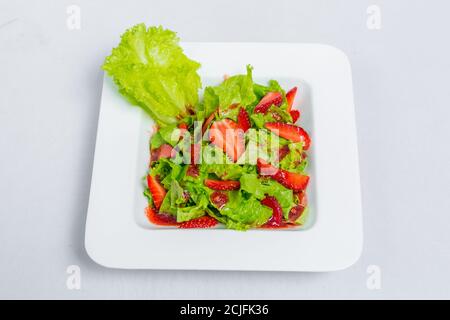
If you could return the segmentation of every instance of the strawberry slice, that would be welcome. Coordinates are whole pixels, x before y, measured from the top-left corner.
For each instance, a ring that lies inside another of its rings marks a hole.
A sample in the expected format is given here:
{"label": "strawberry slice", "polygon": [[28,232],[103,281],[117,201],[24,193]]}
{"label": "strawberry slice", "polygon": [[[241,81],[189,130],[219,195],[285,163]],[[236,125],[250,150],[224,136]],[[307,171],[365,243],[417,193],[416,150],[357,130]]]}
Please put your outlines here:
{"label": "strawberry slice", "polygon": [[277,173],[273,178],[278,182],[287,188],[296,191],[300,191],[305,190],[309,182],[309,176],[304,175],[297,173],[295,173],[280,169]]}
{"label": "strawberry slice", "polygon": [[254,110],[254,113],[263,113],[265,114],[272,105],[279,106],[281,105],[283,100],[282,96],[280,92],[270,92],[265,95],[257,105]]}
{"label": "strawberry slice", "polygon": [[305,190],[300,192],[296,193],[293,195],[297,197],[297,202],[298,204],[291,209],[289,213],[288,220],[289,222],[293,223],[300,218],[304,211],[307,205],[307,198]]}
{"label": "strawberry slice", "polygon": [[291,109],[290,114],[294,123],[297,122],[297,121],[300,117],[300,111],[298,110],[292,110]]}
{"label": "strawberry slice", "polygon": [[212,193],[210,197],[211,201],[218,209],[222,209],[224,205],[228,202],[228,197],[225,193],[218,191],[216,191]]}
{"label": "strawberry slice", "polygon": [[197,218],[187,221],[181,223],[179,227],[180,228],[210,228],[216,226],[218,222],[216,219],[210,216],[203,216],[198,218]]}
{"label": "strawberry slice", "polygon": [[205,179],[204,184],[209,188],[215,190],[223,191],[228,190],[238,190],[240,187],[240,183],[239,181],[229,180],[221,180]]}
{"label": "strawberry slice", "polygon": [[199,143],[195,143],[197,144],[191,144],[190,153],[190,158],[191,164],[198,164],[200,163],[200,159],[201,153],[200,155],[201,149],[201,144]]}
{"label": "strawberry slice", "polygon": [[188,130],[188,124],[183,122],[184,123],[180,123],[178,126],[178,128],[184,130]]}
{"label": "strawberry slice", "polygon": [[286,93],[286,98],[288,106],[287,111],[290,112],[292,108],[293,104],[297,91],[297,87],[294,87]]}
{"label": "strawberry slice", "polygon": [[210,116],[205,120],[202,126],[202,134],[204,134],[215,117],[218,111],[217,110],[213,112],[212,112]]}
{"label": "strawberry slice", "polygon": [[199,169],[197,165],[190,164],[186,172],[186,175],[196,178],[199,176]]}
{"label": "strawberry slice", "polygon": [[156,161],[162,158],[171,158],[175,153],[172,147],[168,144],[163,144],[158,148],[151,151],[151,161]]}
{"label": "strawberry slice", "polygon": [[272,209],[272,217],[263,225],[266,226],[273,227],[277,227],[281,226],[282,222],[282,209],[275,197],[271,196],[266,196],[262,201],[261,199],[261,204],[268,207]]}
{"label": "strawberry slice", "polygon": [[148,220],[152,223],[157,225],[168,226],[173,226],[177,225],[176,218],[175,216],[168,214],[164,213],[160,213],[150,207],[146,207],[146,215]]}
{"label": "strawberry slice", "polygon": [[223,119],[223,120],[214,122],[211,127],[209,133],[209,137],[211,142],[215,145],[220,148],[235,162],[239,159],[240,156],[244,153],[245,149],[245,143],[243,131],[236,122],[229,119]]}
{"label": "strawberry slice", "polygon": [[296,191],[300,191],[305,190],[308,184],[309,180],[309,176],[304,175],[297,173],[291,172],[281,169],[275,167],[263,160],[258,158],[257,161],[257,168],[260,175],[264,176],[268,176],[275,180],[287,188]]}
{"label": "strawberry slice", "polygon": [[311,140],[307,132],[302,128],[292,124],[283,123],[279,122],[270,122],[265,124],[265,127],[279,136],[294,142],[303,142],[303,149],[308,150],[310,146]]}
{"label": "strawberry slice", "polygon": [[289,154],[290,150],[288,145],[285,145],[281,147],[278,151],[278,161],[284,160],[283,159],[287,154]]}
{"label": "strawberry slice", "polygon": [[158,159],[165,158],[171,158],[172,156],[173,149],[171,145],[167,144],[164,144],[160,146],[159,151],[159,155]]}
{"label": "strawberry slice", "polygon": [[241,107],[238,114],[237,120],[238,124],[243,131],[245,132],[249,129],[251,128],[251,124],[249,116],[246,110],[245,109]]}
{"label": "strawberry slice", "polygon": [[291,223],[295,223],[295,221],[299,219],[303,213],[305,209],[305,207],[301,205],[297,205],[291,209],[288,216],[288,221]]}
{"label": "strawberry slice", "polygon": [[151,175],[148,175],[147,178],[148,187],[152,195],[153,201],[155,205],[156,209],[159,209],[166,195],[166,190],[161,185],[156,177],[152,177]]}

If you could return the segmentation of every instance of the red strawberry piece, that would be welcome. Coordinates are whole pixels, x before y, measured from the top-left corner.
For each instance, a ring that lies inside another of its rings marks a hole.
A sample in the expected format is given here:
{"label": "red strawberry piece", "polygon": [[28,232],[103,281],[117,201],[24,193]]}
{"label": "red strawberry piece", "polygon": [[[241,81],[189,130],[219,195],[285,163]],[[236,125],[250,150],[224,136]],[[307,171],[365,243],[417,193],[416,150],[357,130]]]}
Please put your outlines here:
{"label": "red strawberry piece", "polygon": [[282,96],[280,92],[270,92],[265,95],[257,105],[254,110],[254,113],[263,113],[265,114],[272,105],[279,106],[281,105],[283,100]]}
{"label": "red strawberry piece", "polygon": [[163,187],[159,182],[157,178],[150,175],[148,175],[147,178],[148,187],[152,195],[153,201],[155,205],[156,208],[159,209],[166,195],[166,191]]}
{"label": "red strawberry piece", "polygon": [[300,218],[304,211],[305,207],[301,205],[297,205],[291,209],[289,213],[288,220],[289,222],[293,223],[298,219]]}
{"label": "red strawberry piece", "polygon": [[244,108],[241,107],[238,114],[237,120],[238,124],[243,131],[246,132],[250,127],[251,129],[251,124],[249,116],[247,112]]}
{"label": "red strawberry piece", "polygon": [[279,122],[270,122],[265,124],[265,127],[279,136],[294,142],[303,142],[303,149],[308,150],[311,144],[311,140],[307,132],[302,128],[292,124],[283,123]]}
{"label": "red strawberry piece", "polygon": [[150,207],[146,207],[146,215],[148,220],[152,223],[158,225],[168,226],[172,226],[177,225],[176,219],[175,216],[169,214],[156,212],[156,210]]}
{"label": "red strawberry piece", "polygon": [[283,159],[290,151],[289,146],[285,145],[281,147],[278,152],[278,161],[284,160]]}
{"label": "red strawberry piece", "polygon": [[180,224],[179,228],[210,228],[216,226],[218,222],[216,219],[210,216],[203,216],[198,218],[183,222]]}
{"label": "red strawberry piece", "polygon": [[200,162],[200,158],[201,144],[199,143],[195,144],[192,144],[191,147],[190,154],[190,158],[191,164],[199,164]]}
{"label": "red strawberry piece", "polygon": [[160,146],[159,151],[159,155],[158,159],[165,158],[171,158],[173,154],[172,155],[173,150],[172,146],[171,146],[168,144],[164,144]]}
{"label": "red strawberry piece", "polygon": [[188,131],[188,125],[185,123],[181,123],[178,125],[178,129],[180,129],[180,140]]}
{"label": "red strawberry piece", "polygon": [[212,112],[210,116],[205,120],[202,126],[202,134],[204,134],[208,128],[211,123],[214,119],[217,113],[217,109],[216,111]]}
{"label": "red strawberry piece", "polygon": [[286,93],[286,98],[288,106],[287,112],[291,111],[293,104],[297,91],[297,87],[294,87]]}
{"label": "red strawberry piece", "polygon": [[270,221],[266,222],[264,226],[277,227],[281,226],[282,222],[282,209],[275,197],[271,196],[266,196],[262,201],[261,199],[261,204],[266,206],[272,209],[272,217],[268,220]]}
{"label": "red strawberry piece", "polygon": [[151,151],[151,161],[156,161],[162,158],[170,158],[175,155],[175,150],[168,144],[163,144],[158,148]]}
{"label": "red strawberry piece", "polygon": [[296,191],[300,191],[305,190],[308,184],[309,180],[309,176],[304,175],[297,173],[291,172],[281,169],[277,168],[272,165],[261,159],[257,159],[257,168],[260,175],[264,176],[268,176],[275,180],[287,188]]}
{"label": "red strawberry piece", "polygon": [[225,193],[218,191],[216,191],[211,194],[210,198],[212,202],[218,209],[222,209],[224,205],[228,202],[228,197]]}
{"label": "red strawberry piece", "polygon": [[300,218],[304,211],[307,205],[307,198],[306,193],[305,191],[301,191],[294,194],[294,195],[297,199],[297,205],[290,210],[288,220],[293,223],[299,218]]}
{"label": "red strawberry piece", "polygon": [[300,117],[300,111],[298,110],[292,110],[291,109],[290,114],[292,118],[292,121],[295,123]]}
{"label": "red strawberry piece", "polygon": [[184,130],[182,129],[187,130],[188,129],[188,125],[185,123],[180,123],[178,126],[178,128]]}
{"label": "red strawberry piece", "polygon": [[155,149],[154,149],[150,151],[150,162],[157,161],[159,158],[159,150],[160,152],[159,148]]}
{"label": "red strawberry piece", "polygon": [[199,169],[197,165],[194,165],[190,164],[186,172],[186,175],[196,178],[199,176]]}
{"label": "red strawberry piece", "polygon": [[301,206],[306,207],[308,202],[307,200],[307,196],[305,191],[302,191],[295,194],[297,196],[298,204],[303,205]]}
{"label": "red strawberry piece", "polygon": [[215,190],[223,191],[228,190],[238,190],[240,187],[240,183],[239,181],[229,180],[221,180],[205,179],[204,184],[209,188]]}
{"label": "red strawberry piece", "polygon": [[243,130],[239,127],[237,123],[229,119],[223,119],[223,120],[214,122],[211,127],[209,133],[209,137],[211,142],[215,145],[220,148],[235,162],[239,159],[240,156],[244,153],[245,149],[245,145],[244,134]]}
{"label": "red strawberry piece", "polygon": [[271,177],[276,175],[279,170],[279,169],[266,162],[266,161],[259,158],[257,160],[257,169],[259,174],[263,176],[269,176]]}
{"label": "red strawberry piece", "polygon": [[295,173],[280,169],[272,178],[287,188],[296,191],[301,191],[306,189],[309,182],[309,176],[304,175],[297,173]]}

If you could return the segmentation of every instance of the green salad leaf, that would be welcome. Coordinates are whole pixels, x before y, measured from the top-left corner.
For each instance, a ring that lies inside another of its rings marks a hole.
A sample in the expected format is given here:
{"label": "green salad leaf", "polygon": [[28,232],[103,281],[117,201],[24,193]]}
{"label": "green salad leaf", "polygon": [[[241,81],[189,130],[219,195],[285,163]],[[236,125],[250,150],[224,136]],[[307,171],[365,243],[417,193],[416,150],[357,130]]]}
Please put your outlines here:
{"label": "green salad leaf", "polygon": [[244,106],[250,105],[256,101],[256,96],[253,90],[252,68],[249,64],[247,67],[247,74],[243,75],[237,75],[230,77],[222,82],[219,86],[209,87],[205,88],[204,101],[204,106],[205,110],[215,110],[218,106],[222,111],[234,104],[238,104]]}
{"label": "green salad leaf", "polygon": [[139,24],[127,30],[122,36],[120,43],[106,59],[103,68],[114,80],[118,87],[120,92],[134,104],[139,106],[143,109],[161,126],[176,123],[179,118],[187,116],[190,109],[194,108],[198,101],[198,91],[201,87],[201,81],[197,71],[201,67],[199,63],[188,58],[179,45],[179,40],[174,32],[160,27],[147,27],[143,24]]}

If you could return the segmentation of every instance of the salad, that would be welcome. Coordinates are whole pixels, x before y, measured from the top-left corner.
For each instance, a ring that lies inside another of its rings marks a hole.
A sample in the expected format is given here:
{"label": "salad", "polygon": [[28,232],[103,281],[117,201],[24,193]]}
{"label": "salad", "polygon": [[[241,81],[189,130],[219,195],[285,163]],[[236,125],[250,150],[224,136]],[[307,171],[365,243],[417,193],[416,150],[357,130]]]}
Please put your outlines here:
{"label": "salad", "polygon": [[253,81],[253,67],[248,65],[245,73],[226,77],[218,85],[205,87],[201,94],[202,83],[198,71],[201,64],[185,56],[175,32],[159,27],[147,27],[142,23],[127,30],[122,36],[120,43],[105,60],[103,68],[116,84],[121,94],[133,104],[143,109],[156,123],[149,144],[150,151],[149,168],[145,176],[144,193],[148,200],[146,215],[151,223],[184,228],[209,228],[221,224],[230,229],[245,230],[252,228],[283,228],[302,225],[307,221],[308,211],[306,191],[310,177],[306,173],[308,161],[307,151],[310,147],[311,140],[307,132],[296,124],[300,118],[300,111],[292,109],[297,87],[286,92],[275,79],[263,84]]}

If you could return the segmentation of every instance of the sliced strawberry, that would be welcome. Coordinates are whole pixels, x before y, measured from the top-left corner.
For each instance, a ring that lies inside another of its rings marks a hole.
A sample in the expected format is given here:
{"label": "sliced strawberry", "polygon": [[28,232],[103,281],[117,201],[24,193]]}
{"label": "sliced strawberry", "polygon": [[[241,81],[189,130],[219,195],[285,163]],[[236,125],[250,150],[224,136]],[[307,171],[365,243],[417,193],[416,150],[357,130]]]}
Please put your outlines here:
{"label": "sliced strawberry", "polygon": [[289,222],[293,223],[299,219],[304,212],[305,209],[307,205],[307,199],[306,192],[304,191],[299,191],[301,192],[297,192],[293,195],[297,198],[297,205],[292,208],[289,213],[288,220]]}
{"label": "sliced strawberry", "polygon": [[250,118],[246,110],[245,109],[241,107],[238,114],[237,120],[238,124],[244,132],[245,132],[252,127],[251,126]]}
{"label": "sliced strawberry", "polygon": [[297,173],[295,173],[280,169],[277,173],[273,178],[278,182],[287,188],[296,191],[300,191],[305,190],[308,184],[309,180],[309,176],[304,175]]}
{"label": "sliced strawberry", "polygon": [[289,146],[287,145],[285,145],[281,147],[278,152],[278,161],[284,160],[283,159],[290,151]]}
{"label": "sliced strawberry", "polygon": [[197,165],[190,164],[186,172],[186,175],[196,178],[199,176],[199,169]]}
{"label": "sliced strawberry", "polygon": [[303,205],[301,206],[306,207],[308,202],[307,200],[307,196],[305,191],[302,191],[295,194],[297,196],[298,204]]}
{"label": "sliced strawberry", "polygon": [[271,177],[276,175],[279,170],[279,169],[266,162],[266,161],[259,158],[257,160],[257,169],[259,174],[263,176],[269,176]]}
{"label": "sliced strawberry", "polygon": [[291,209],[288,216],[288,221],[292,223],[293,223],[300,218],[303,213],[305,209],[305,207],[301,205],[297,205]]}
{"label": "sliced strawberry", "polygon": [[180,123],[178,126],[179,129],[186,130],[188,129],[188,127],[187,123],[182,122],[184,123]]}
{"label": "sliced strawberry", "polygon": [[191,144],[190,157],[191,164],[199,164],[200,162],[200,160],[201,144],[199,143],[195,144]]}
{"label": "sliced strawberry", "polygon": [[228,202],[228,197],[225,193],[218,191],[216,191],[212,193],[210,197],[211,201],[218,209],[222,209],[224,205]]}
{"label": "sliced strawberry", "polygon": [[175,153],[175,152],[172,147],[168,144],[163,144],[158,148],[151,151],[151,161],[156,161],[162,158],[171,158]]}
{"label": "sliced strawberry", "polygon": [[293,123],[297,122],[297,121],[300,117],[300,111],[298,110],[291,110],[290,112],[291,118],[292,116]]}
{"label": "sliced strawberry", "polygon": [[187,124],[183,122],[183,123],[178,124],[178,129],[180,129],[180,140],[188,131],[188,126]]}
{"label": "sliced strawberry", "polygon": [[279,136],[294,142],[303,142],[304,146],[302,148],[307,151],[310,146],[311,140],[307,132],[302,128],[292,124],[283,123],[279,122],[270,122],[265,124],[265,127]]}
{"label": "sliced strawberry", "polygon": [[287,188],[296,191],[300,191],[305,190],[308,184],[309,180],[309,176],[287,171],[282,169],[277,168],[272,165],[261,159],[257,159],[257,169],[260,175],[264,176],[268,176],[275,180]]}
{"label": "sliced strawberry", "polygon": [[297,91],[297,87],[294,87],[286,93],[286,98],[288,106],[287,112],[291,111],[293,104]]}
{"label": "sliced strawberry", "polygon": [[264,226],[277,227],[281,226],[282,222],[282,209],[275,197],[271,196],[266,196],[262,201],[261,199],[261,204],[266,206],[272,209],[272,216],[269,220],[269,221],[264,224]]}
{"label": "sliced strawberry", "polygon": [[245,142],[243,130],[239,127],[237,123],[229,119],[223,119],[223,120],[214,122],[211,127],[209,133],[209,137],[211,142],[215,145],[220,148],[235,162],[239,159],[240,156],[244,153],[245,149]]}
{"label": "sliced strawberry", "polygon": [[217,109],[216,111],[212,112],[210,116],[205,120],[202,126],[202,134],[204,134],[215,117],[217,113]]}
{"label": "sliced strawberry", "polygon": [[164,144],[160,146],[159,151],[159,155],[158,159],[165,158],[171,158],[173,154],[172,155],[173,150],[172,146],[171,146],[168,144]]}
{"label": "sliced strawberry", "polygon": [[148,187],[152,195],[153,201],[155,205],[156,209],[159,209],[166,195],[166,190],[161,185],[156,177],[152,177],[151,175],[148,175],[147,178]]}
{"label": "sliced strawberry", "polygon": [[216,219],[210,216],[203,216],[198,218],[183,222],[180,224],[179,228],[210,228],[216,226],[218,222]]}
{"label": "sliced strawberry", "polygon": [[169,226],[173,226],[177,225],[176,219],[175,216],[169,214],[156,212],[156,210],[150,207],[146,207],[146,215],[148,220],[152,223],[158,225]]}
{"label": "sliced strawberry", "polygon": [[205,179],[204,184],[209,188],[215,190],[223,191],[228,190],[238,190],[240,187],[240,183],[239,181],[229,180],[221,180]]}
{"label": "sliced strawberry", "polygon": [[257,105],[254,110],[254,113],[263,113],[265,114],[272,105],[279,106],[281,105],[283,100],[282,96],[280,92],[270,92],[265,95]]}

